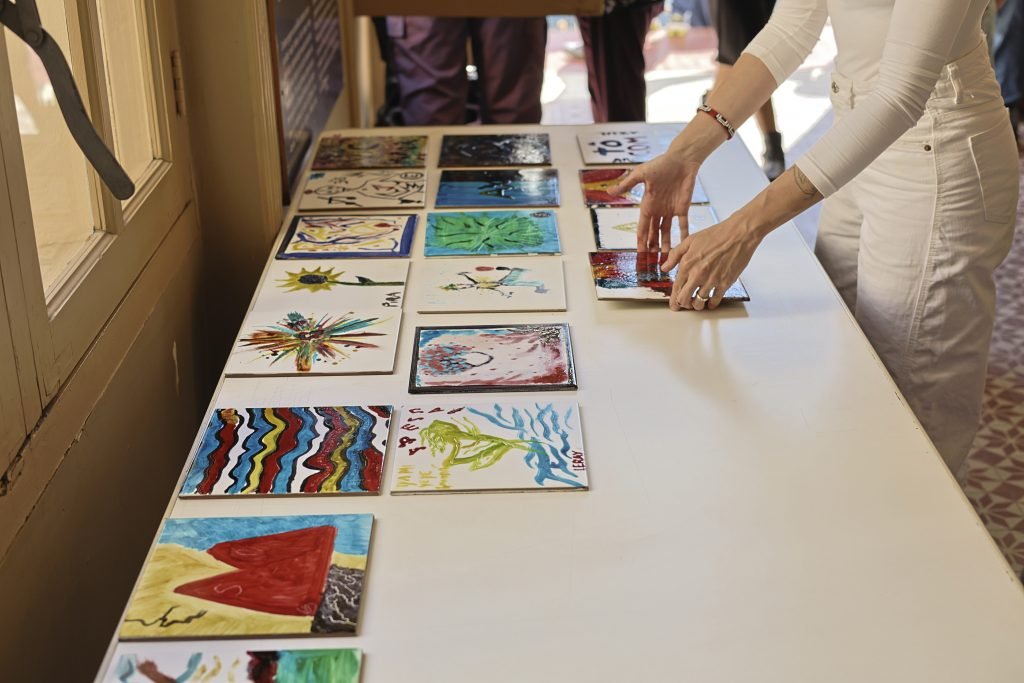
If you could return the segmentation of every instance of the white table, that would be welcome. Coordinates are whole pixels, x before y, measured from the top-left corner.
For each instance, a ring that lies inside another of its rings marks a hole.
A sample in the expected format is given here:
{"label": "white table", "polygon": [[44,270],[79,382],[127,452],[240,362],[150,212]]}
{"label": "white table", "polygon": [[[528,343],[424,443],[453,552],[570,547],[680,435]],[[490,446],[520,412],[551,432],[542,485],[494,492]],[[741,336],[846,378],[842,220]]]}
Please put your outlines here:
{"label": "white table", "polygon": [[[753,301],[707,314],[670,313],[665,306],[596,302],[586,256],[595,243],[576,174],[581,164],[573,127],[506,126],[494,131],[549,131],[561,182],[562,206],[557,212],[563,242],[569,312],[555,314],[417,315],[408,293],[395,373],[388,376],[224,380],[217,401],[240,405],[297,405],[411,402],[407,389],[414,327],[419,324],[570,322],[580,389],[547,395],[579,400],[592,486],[590,492],[276,499],[174,500],[168,513],[176,517],[368,512],[377,516],[359,636],[354,638],[261,639],[262,646],[360,646],[366,653],[363,683],[575,681],[823,682],[1024,682],[1024,592],[795,228],[789,223],[767,238],[743,276]],[[728,215],[763,187],[765,178],[738,139],[717,152],[702,169],[702,181],[720,217]],[[417,287],[423,240],[422,224],[414,242],[410,289]],[[429,164],[436,164],[443,129],[423,129],[430,134]],[[440,171],[431,168],[428,202],[433,200]]]}

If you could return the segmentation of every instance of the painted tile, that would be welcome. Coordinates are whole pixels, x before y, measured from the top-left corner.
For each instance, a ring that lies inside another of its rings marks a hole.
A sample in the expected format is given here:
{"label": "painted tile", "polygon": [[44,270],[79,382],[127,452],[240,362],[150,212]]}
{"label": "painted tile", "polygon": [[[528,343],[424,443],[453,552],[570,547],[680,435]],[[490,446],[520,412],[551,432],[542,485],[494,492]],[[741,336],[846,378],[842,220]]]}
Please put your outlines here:
{"label": "painted tile", "polygon": [[299,215],[294,218],[278,250],[277,259],[322,259],[388,257],[408,257],[414,232],[418,219],[416,215],[381,215],[359,216],[350,215],[322,216]]}
{"label": "painted tile", "polygon": [[194,496],[353,494],[378,493],[393,409],[388,405],[356,406],[217,408],[212,415],[190,465],[179,495]]}
{"label": "painted tile", "polygon": [[510,134],[508,135],[444,135],[442,142],[439,167],[534,166],[551,164],[551,156],[549,138],[548,134]]}
{"label": "painted tile", "polygon": [[532,325],[426,327],[417,328],[409,391],[415,393],[505,392],[510,391],[569,390],[577,388],[568,326],[564,324],[536,324]]}
{"label": "painted tile", "polygon": [[421,313],[511,312],[532,311],[566,311],[566,301],[561,258],[524,258],[482,257],[473,259],[433,259],[417,265],[417,310]]}
{"label": "painted tile", "polygon": [[[594,229],[596,246],[600,250],[636,250],[637,223],[639,218],[639,208],[631,207],[615,207],[613,208],[591,208],[591,221]],[[688,229],[691,234],[707,228],[717,223],[717,218],[711,206],[695,205],[688,210]],[[673,218],[671,238],[672,246],[677,245],[681,240],[679,220]]]}
{"label": "painted tile", "polygon": [[452,208],[555,207],[559,205],[559,191],[557,171],[549,168],[541,169],[455,171],[443,171],[435,206]]}
{"label": "painted tile", "polygon": [[265,636],[270,635],[352,634],[356,632],[373,520],[370,514],[277,517],[173,518],[166,520],[155,547],[144,568],[119,632],[122,639],[143,639]]}
{"label": "painted tile", "polygon": [[[630,191],[621,196],[611,194],[610,190],[620,182],[632,169],[626,168],[602,168],[600,169],[581,169],[580,174],[580,179],[586,205],[591,207],[600,206],[638,206],[642,200],[645,188],[643,184],[634,186]],[[696,181],[691,202],[694,204],[705,204],[709,201],[699,177]]]}
{"label": "painted tile", "polygon": [[424,252],[426,257],[445,256],[466,256],[524,254],[558,254],[561,249],[555,214],[548,210],[521,211],[485,211],[428,213]]}
{"label": "painted tile", "polygon": [[[604,251],[590,253],[591,267],[598,299],[652,300],[667,301],[670,295],[674,279],[678,271],[674,269],[668,273],[662,272],[660,266],[664,255],[658,252],[614,251]],[[742,283],[738,280],[726,292],[723,302],[749,301],[749,297]]]}
{"label": "painted tile", "polygon": [[362,310],[378,308],[401,309],[410,262],[403,260],[350,260],[340,261],[335,260],[313,261],[272,261],[252,310],[261,311],[300,310]]}
{"label": "painted tile", "polygon": [[425,167],[427,136],[406,136],[390,135],[352,136],[327,134],[321,138],[312,163],[312,170],[375,169],[400,168],[421,168]]}
{"label": "painted tile", "polygon": [[419,208],[425,205],[426,173],[421,170],[346,170],[342,171],[314,171],[309,175],[299,202],[299,211],[319,210]]}
{"label": "painted tile", "polygon": [[667,151],[672,141],[681,130],[684,124],[643,124],[609,130],[578,133],[577,138],[584,164],[588,165],[635,164],[646,162]]}
{"label": "painted tile", "polygon": [[515,491],[566,489],[583,491],[588,485],[587,472],[577,403],[565,401],[502,401],[454,405],[429,404],[403,407],[392,479],[392,493]]}

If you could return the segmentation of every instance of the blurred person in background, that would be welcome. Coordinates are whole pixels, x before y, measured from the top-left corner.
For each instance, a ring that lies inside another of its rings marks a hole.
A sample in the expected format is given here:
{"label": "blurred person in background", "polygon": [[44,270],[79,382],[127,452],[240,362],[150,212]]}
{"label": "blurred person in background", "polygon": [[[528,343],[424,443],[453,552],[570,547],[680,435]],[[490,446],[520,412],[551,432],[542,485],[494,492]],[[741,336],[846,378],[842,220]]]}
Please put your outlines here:
{"label": "blurred person in background", "polygon": [[1003,0],[1000,4],[997,16],[993,43],[995,70],[1002,92],[1004,104],[1008,108],[1015,135],[1017,135],[1021,119],[1021,108],[1024,104],[1024,0]]}
{"label": "blurred person in background", "polygon": [[[775,0],[711,0],[710,7],[713,22],[718,38],[717,71],[715,81],[716,87],[728,73],[746,47],[767,24],[774,8]],[[773,105],[770,98],[756,111],[755,118],[764,138],[764,151],[762,167],[770,181],[778,177],[785,171],[785,160],[781,133],[777,130]]]}
{"label": "blurred person in background", "polygon": [[652,22],[664,9],[664,0],[605,0],[604,15],[577,17],[584,44],[584,51],[594,122],[646,121],[646,94],[644,46],[646,36]]}
{"label": "blurred person in background", "polygon": [[542,112],[540,97],[543,81],[547,26],[545,18],[464,18],[403,16],[389,16],[386,20],[387,35],[391,43],[391,65],[399,92],[398,97],[402,119],[406,125],[462,125],[467,123],[470,83],[467,74],[467,42],[471,45],[479,92],[480,123],[488,124],[540,123]]}

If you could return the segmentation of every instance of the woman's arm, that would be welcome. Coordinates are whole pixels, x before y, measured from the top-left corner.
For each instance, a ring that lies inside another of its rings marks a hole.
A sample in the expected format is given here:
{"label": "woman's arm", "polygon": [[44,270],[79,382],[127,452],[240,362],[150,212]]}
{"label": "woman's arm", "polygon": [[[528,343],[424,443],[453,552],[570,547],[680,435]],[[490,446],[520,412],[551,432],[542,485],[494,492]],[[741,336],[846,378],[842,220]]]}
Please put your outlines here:
{"label": "woman's arm", "polygon": [[[783,80],[800,65],[815,44],[827,17],[825,0],[779,0],[768,24],[708,97],[708,104],[726,117],[734,127],[738,127],[759,109]],[[621,194],[640,183],[645,183],[645,194],[638,221],[638,249],[667,251],[671,248],[670,237],[673,217],[678,217],[683,236],[688,235],[688,211],[699,166],[728,136],[724,128],[711,117],[699,112],[673,142],[666,154],[633,170],[611,192]]]}

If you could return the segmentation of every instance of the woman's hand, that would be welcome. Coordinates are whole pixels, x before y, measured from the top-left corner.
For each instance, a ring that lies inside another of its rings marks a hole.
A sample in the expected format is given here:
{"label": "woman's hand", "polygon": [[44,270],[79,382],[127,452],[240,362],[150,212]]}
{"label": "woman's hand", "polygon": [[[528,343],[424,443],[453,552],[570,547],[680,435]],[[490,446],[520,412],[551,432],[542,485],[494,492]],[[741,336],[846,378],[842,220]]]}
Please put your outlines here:
{"label": "woman's hand", "polygon": [[690,309],[697,310],[717,308],[729,287],[736,282],[763,238],[757,230],[748,227],[735,215],[723,222],[684,238],[682,242],[672,250],[662,266],[663,271],[668,272],[678,266],[669,303],[672,310]]}
{"label": "woman's hand", "polygon": [[612,194],[621,195],[640,183],[645,184],[645,192],[640,207],[637,232],[637,250],[642,251],[656,251],[669,252],[671,248],[671,230],[674,217],[678,217],[683,239],[688,235],[688,212],[700,164],[681,153],[670,149],[667,153],[635,168],[617,185],[610,190]]}

